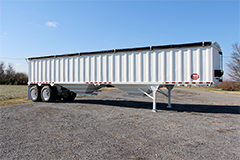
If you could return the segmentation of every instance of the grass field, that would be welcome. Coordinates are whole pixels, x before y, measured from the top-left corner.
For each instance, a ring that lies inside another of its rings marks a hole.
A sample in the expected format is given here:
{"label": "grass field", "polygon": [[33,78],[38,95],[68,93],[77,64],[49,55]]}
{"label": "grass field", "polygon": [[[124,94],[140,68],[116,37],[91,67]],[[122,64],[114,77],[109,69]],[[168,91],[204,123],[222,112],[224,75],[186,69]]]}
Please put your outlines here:
{"label": "grass field", "polygon": [[[204,87],[206,86],[202,87],[194,87],[196,86],[192,87],[189,89],[194,89],[206,91],[217,92],[225,93],[232,94],[236,94],[240,95],[240,91],[227,91],[219,89],[218,89],[211,87]],[[182,88],[187,88],[185,87],[179,87]]]}
{"label": "grass field", "polygon": [[[22,85],[0,85],[0,106],[4,106],[14,104],[28,103],[32,101],[31,100],[27,100],[27,94],[28,86]],[[238,91],[222,91],[224,90],[217,89],[210,87],[191,87],[191,89],[194,89],[208,91],[225,93],[236,94],[240,95],[240,92]],[[113,87],[104,87],[99,90],[101,91],[114,90],[117,88]],[[181,88],[187,88],[185,87],[178,87]]]}
{"label": "grass field", "polygon": [[18,104],[30,102],[32,101],[28,100],[27,99],[27,94],[28,86],[22,85],[0,85],[0,106],[4,106],[14,104]]}

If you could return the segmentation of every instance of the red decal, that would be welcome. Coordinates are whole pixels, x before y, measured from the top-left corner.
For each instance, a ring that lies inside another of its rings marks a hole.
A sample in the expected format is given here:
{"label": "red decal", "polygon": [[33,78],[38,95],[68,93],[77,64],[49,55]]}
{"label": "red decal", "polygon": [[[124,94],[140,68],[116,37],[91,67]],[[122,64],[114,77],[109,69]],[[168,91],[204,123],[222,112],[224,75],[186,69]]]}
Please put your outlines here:
{"label": "red decal", "polygon": [[199,75],[195,73],[191,75],[191,79],[196,80],[199,78]]}

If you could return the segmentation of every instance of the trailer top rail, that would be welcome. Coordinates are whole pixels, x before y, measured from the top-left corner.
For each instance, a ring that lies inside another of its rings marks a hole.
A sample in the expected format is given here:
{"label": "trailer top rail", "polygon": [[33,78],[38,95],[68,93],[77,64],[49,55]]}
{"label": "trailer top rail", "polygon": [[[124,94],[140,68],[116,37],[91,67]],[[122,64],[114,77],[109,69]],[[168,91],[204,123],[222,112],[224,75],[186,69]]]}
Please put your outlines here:
{"label": "trailer top rail", "polygon": [[197,43],[193,43],[177,44],[165,45],[153,46],[141,47],[131,48],[115,49],[99,51],[83,52],[69,54],[53,55],[49,56],[33,57],[26,58],[26,60],[34,60],[38,59],[53,58],[65,57],[78,56],[84,55],[99,54],[117,53],[123,52],[138,51],[151,50],[175,48],[185,48],[201,46],[209,46],[213,43],[211,42],[195,42]]}

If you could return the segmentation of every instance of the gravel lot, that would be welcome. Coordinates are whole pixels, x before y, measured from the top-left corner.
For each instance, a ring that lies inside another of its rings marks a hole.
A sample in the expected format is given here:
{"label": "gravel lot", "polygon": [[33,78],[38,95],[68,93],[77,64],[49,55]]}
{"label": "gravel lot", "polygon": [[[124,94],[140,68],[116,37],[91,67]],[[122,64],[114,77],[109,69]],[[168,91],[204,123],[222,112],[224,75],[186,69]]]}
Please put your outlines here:
{"label": "gravel lot", "polygon": [[0,107],[1,120],[0,135],[0,159],[110,159],[225,159],[240,159],[240,123],[240,95],[210,92],[179,88],[172,89],[172,109],[166,109],[167,99],[164,95],[158,94],[157,114],[151,111],[152,105],[151,101],[148,97],[138,98],[123,97],[123,91],[117,90],[100,92],[98,96],[91,96],[79,97],[74,101],[70,103],[57,102],[55,103],[30,103]]}

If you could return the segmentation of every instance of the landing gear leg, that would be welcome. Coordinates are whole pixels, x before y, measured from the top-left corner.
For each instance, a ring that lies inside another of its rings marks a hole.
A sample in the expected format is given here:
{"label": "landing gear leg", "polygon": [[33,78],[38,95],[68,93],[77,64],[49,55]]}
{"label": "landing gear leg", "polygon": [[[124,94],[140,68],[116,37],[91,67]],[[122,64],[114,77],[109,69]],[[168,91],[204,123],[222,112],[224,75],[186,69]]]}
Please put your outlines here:
{"label": "landing gear leg", "polygon": [[168,90],[168,103],[167,108],[172,108],[171,103],[171,90],[173,89],[174,85],[167,85],[166,87]]}
{"label": "landing gear leg", "polygon": [[152,111],[155,112],[157,112],[156,106],[157,104],[156,105],[157,97],[157,91],[159,86],[157,84],[156,86],[152,85],[154,86],[149,86],[149,87],[151,90],[153,94],[153,97],[149,97],[153,99],[153,107]]}

